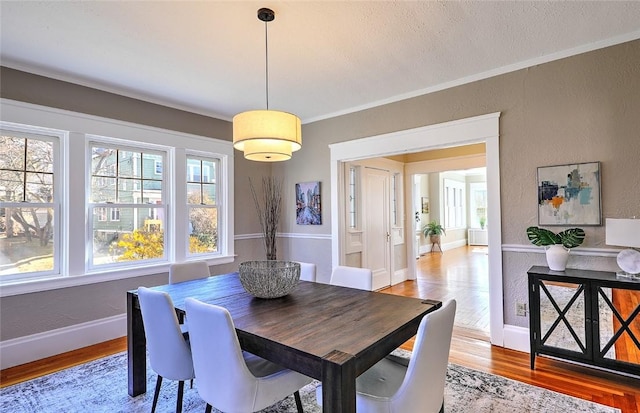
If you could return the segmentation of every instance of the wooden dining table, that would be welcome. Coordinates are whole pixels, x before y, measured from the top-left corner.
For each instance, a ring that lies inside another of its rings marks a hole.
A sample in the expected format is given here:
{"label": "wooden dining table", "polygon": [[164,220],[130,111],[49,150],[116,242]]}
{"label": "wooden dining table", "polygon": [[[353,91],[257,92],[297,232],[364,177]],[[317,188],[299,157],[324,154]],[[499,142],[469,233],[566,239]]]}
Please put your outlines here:
{"label": "wooden dining table", "polygon": [[[348,288],[319,283],[301,281],[291,293],[281,298],[271,299],[255,298],[244,290],[236,272],[176,284],[154,287],[155,290],[166,291],[171,297],[177,313],[185,315],[185,299],[189,297],[227,308],[234,322],[241,347],[245,350],[285,367],[321,381],[323,385],[323,412],[342,413],[355,412],[355,378],[416,334],[418,326],[423,316],[440,307],[441,302]],[[146,392],[146,339],[136,290],[127,292],[128,392],[132,397]]]}

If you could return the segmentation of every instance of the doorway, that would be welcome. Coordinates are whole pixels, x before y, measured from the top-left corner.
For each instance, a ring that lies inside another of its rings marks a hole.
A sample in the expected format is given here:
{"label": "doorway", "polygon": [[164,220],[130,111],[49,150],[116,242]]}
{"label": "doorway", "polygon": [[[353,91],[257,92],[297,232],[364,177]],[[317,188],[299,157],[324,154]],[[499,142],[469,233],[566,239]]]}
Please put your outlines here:
{"label": "doorway", "polygon": [[[416,152],[426,151],[434,149],[478,143],[485,143],[486,148],[488,220],[493,223],[488,233],[489,256],[489,295],[491,343],[500,346],[504,345],[502,270],[500,205],[499,143],[499,112],[485,115],[408,130],[334,144],[330,145],[331,155],[331,191],[332,199],[337,200],[331,204],[331,221],[332,233],[336,235],[332,239],[332,266],[341,265],[345,255],[345,241],[344,237],[345,215],[341,213],[340,205],[345,199],[344,175],[339,173],[342,162]],[[415,251],[407,249],[407,270],[409,275],[416,273]],[[405,228],[413,227],[413,215],[412,206],[409,202],[405,207]]]}

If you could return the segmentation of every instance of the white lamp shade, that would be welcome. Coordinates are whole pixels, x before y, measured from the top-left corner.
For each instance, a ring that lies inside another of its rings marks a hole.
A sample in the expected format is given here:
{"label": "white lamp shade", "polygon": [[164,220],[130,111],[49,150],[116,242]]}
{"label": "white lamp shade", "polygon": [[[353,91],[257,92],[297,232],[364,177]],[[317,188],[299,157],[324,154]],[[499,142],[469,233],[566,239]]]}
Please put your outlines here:
{"label": "white lamp shade", "polygon": [[606,244],[611,245],[629,247],[640,248],[640,219],[620,219],[606,218],[606,230],[605,234],[606,238]]}
{"label": "white lamp shade", "polygon": [[271,110],[256,110],[239,113],[233,117],[233,143],[235,148],[244,152],[244,157],[249,160],[271,162],[287,160],[291,158],[291,154],[301,148],[301,122],[298,117],[290,113]]}

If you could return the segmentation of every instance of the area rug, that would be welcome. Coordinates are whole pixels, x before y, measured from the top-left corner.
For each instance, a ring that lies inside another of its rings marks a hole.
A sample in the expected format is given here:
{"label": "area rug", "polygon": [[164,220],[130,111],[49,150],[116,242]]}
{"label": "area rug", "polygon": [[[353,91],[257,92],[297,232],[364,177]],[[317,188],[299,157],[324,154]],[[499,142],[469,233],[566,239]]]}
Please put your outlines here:
{"label": "area rug", "polygon": [[[0,412],[25,413],[38,412],[42,413],[109,412],[150,412],[156,377],[149,369],[148,376],[147,393],[133,398],[127,394],[127,361],[126,352],[111,356],[26,382],[0,389]],[[445,412],[502,413],[527,412],[594,412],[601,413],[618,412],[619,410],[586,401],[453,364],[449,364],[445,397]],[[159,413],[174,413],[177,390],[177,382],[164,381],[157,409]],[[196,379],[192,389],[185,385],[183,413],[204,412],[205,404],[198,395]],[[322,410],[315,404],[315,388],[319,383],[315,382],[301,389],[301,396],[306,413],[318,413]],[[277,404],[261,412],[265,413],[296,413],[295,402],[291,396]],[[408,356],[410,352],[400,351],[397,355]]]}

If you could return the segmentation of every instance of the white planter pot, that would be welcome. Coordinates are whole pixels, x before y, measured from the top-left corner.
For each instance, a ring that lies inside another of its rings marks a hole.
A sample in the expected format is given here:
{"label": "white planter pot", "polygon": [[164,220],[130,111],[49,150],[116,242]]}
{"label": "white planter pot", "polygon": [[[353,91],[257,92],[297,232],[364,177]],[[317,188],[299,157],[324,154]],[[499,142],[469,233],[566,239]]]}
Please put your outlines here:
{"label": "white planter pot", "polygon": [[563,245],[557,244],[550,246],[546,249],[546,257],[549,268],[554,271],[565,271],[569,255],[569,251]]}

